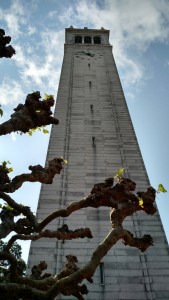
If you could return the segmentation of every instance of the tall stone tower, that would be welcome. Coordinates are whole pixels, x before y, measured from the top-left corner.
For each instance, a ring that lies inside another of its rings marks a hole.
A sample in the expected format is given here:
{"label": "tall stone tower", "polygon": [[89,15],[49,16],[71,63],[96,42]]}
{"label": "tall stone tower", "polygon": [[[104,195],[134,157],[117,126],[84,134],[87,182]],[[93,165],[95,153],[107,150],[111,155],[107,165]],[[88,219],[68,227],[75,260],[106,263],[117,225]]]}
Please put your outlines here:
{"label": "tall stone tower", "polygon": [[[55,113],[55,117],[59,119],[60,124],[52,128],[47,157],[47,161],[57,157],[63,156],[69,162],[60,175],[55,177],[53,185],[42,185],[37,213],[38,218],[42,219],[54,210],[64,207],[87,196],[94,184],[103,181],[106,177],[113,176],[119,168],[124,167],[126,176],[136,181],[138,190],[145,190],[149,182],[132,124],[112,52],[112,47],[109,43],[109,31],[102,28],[98,30],[85,28],[76,30],[72,26],[65,31],[65,48]],[[88,285],[89,293],[85,299],[92,300],[133,300],[162,300],[169,299],[169,255],[167,243],[160,219],[158,214],[151,216],[140,213],[129,218],[125,221],[125,225],[137,238],[149,233],[153,237],[155,246],[142,253],[136,249],[117,243],[102,261],[94,276],[94,283]],[[95,209],[89,208],[78,211],[65,220],[61,218],[54,221],[48,228],[55,230],[65,223],[73,230],[83,227],[90,227],[94,236],[93,240],[83,239],[62,242],[55,239],[44,239],[32,242],[28,264],[30,269],[33,264],[37,264],[41,260],[48,261],[48,272],[55,274],[61,270],[64,264],[66,255],[71,253],[77,255],[80,265],[84,265],[89,259],[96,246],[103,240],[111,228],[109,221],[109,209],[103,208]],[[61,295],[59,299],[68,299]]]}

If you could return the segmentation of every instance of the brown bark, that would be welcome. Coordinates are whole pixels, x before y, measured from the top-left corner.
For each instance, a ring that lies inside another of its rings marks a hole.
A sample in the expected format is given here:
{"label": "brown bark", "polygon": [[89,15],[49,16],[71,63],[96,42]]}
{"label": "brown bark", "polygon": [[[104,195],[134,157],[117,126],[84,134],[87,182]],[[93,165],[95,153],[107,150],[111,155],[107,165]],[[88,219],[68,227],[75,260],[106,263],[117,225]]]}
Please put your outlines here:
{"label": "brown bark", "polygon": [[54,104],[54,101],[53,96],[48,97],[48,98],[43,101],[39,101],[41,97],[39,91],[28,94],[26,99],[25,104],[20,104],[13,110],[16,111],[12,114],[10,119],[0,125],[0,135],[4,135],[13,132],[20,131],[24,133],[28,132],[30,129],[34,129],[38,127],[45,126],[51,124],[55,124],[56,126],[59,122],[58,120],[51,116],[52,112],[50,109]]}
{"label": "brown bark", "polygon": [[13,243],[17,240],[30,240],[35,241],[41,238],[56,238],[59,240],[70,240],[75,239],[88,237],[86,238],[91,238],[93,237],[90,229],[88,228],[79,228],[81,229],[77,229],[74,231],[70,230],[64,231],[60,231],[59,229],[56,231],[52,231],[47,229],[43,231],[42,230],[39,234],[29,235],[25,235],[19,234],[15,235],[9,240],[7,245],[5,249],[5,251],[9,251]]}
{"label": "brown bark", "polygon": [[[52,300],[61,293],[65,295],[72,295],[79,299],[84,299],[83,294],[88,293],[86,286],[80,283],[85,279],[86,279],[92,282],[92,277],[101,260],[120,238],[125,245],[137,248],[142,251],[145,251],[148,247],[153,245],[153,238],[149,235],[145,235],[140,238],[134,237],[132,233],[122,228],[122,224],[125,218],[140,210],[144,211],[148,214],[154,214],[156,210],[154,205],[156,192],[152,187],[148,188],[146,192],[138,192],[138,196],[132,193],[136,186],[131,180],[123,178],[120,182],[113,186],[113,180],[105,180],[105,183],[96,184],[88,197],[72,204],[66,208],[54,212],[38,224],[34,216],[32,221],[30,215],[30,211],[26,211],[26,215],[35,233],[36,232],[40,232],[36,235],[16,235],[11,238],[5,250],[7,252],[16,239],[21,239],[25,240],[29,239],[34,240],[44,237],[63,239],[79,238],[88,237],[92,237],[90,230],[88,228],[84,229],[78,229],[74,231],[69,230],[68,226],[65,224],[55,232],[47,230],[43,230],[44,227],[57,217],[67,217],[74,212],[80,209],[88,207],[97,208],[101,206],[106,206],[111,208],[110,217],[110,221],[112,225],[112,229],[108,235],[98,247],[94,251],[90,261],[80,270],[76,264],[77,260],[75,256],[69,255],[70,259],[63,270],[60,273],[53,277],[48,274],[41,275],[43,269],[41,266],[45,265],[45,269],[47,265],[44,261],[32,268],[33,274],[31,278],[24,278],[15,274],[15,276],[11,276],[12,283],[10,285],[10,291],[13,289],[18,297],[22,297],[26,300],[25,289],[31,297],[32,300],[43,299]],[[5,194],[8,199],[8,203],[13,206],[16,210],[22,211],[22,208],[15,203],[9,196]],[[9,294],[0,284],[0,292],[5,297]],[[143,202],[140,206],[140,198],[141,198]],[[36,171],[40,168],[35,167]]]}
{"label": "brown bark", "polygon": [[44,168],[40,165],[33,166],[29,166],[29,170],[33,171],[29,174],[22,174],[15,177],[8,183],[8,182],[4,184],[0,184],[0,192],[12,193],[14,192],[21,187],[24,182],[38,182],[46,184],[52,184],[54,176],[57,174],[61,174],[60,173],[62,169],[63,168],[62,163],[64,163],[64,159],[62,158],[56,158],[48,162],[48,167]]}

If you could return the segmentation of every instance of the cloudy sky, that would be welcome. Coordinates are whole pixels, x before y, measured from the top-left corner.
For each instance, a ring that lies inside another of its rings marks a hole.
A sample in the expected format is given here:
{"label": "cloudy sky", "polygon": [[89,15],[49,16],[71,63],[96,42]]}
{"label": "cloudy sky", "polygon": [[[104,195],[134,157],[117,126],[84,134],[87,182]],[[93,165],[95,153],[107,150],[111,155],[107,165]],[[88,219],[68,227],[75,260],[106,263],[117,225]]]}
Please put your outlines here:
{"label": "cloudy sky", "polygon": [[[52,94],[56,97],[63,55],[64,37],[64,28],[73,25],[76,29],[85,27],[99,29],[103,27],[110,30],[110,42],[113,46],[113,50],[132,120],[151,183],[156,188],[160,182],[169,192],[169,123],[168,119],[169,111],[169,0],[81,0],[0,0],[0,28],[5,29],[7,35],[12,37],[12,44],[17,53],[12,59],[1,59],[0,64],[0,102],[4,111],[2,122],[12,113],[12,109],[25,100],[26,94],[37,90],[41,91],[41,96],[45,93]],[[21,136],[13,134],[1,137],[0,156],[0,161],[9,160],[14,168],[11,177],[27,171],[28,166],[39,163],[44,164],[49,136],[38,133],[31,137],[27,135]],[[15,200],[31,206],[34,212],[36,209],[40,185],[26,183],[21,190],[12,195]],[[158,195],[157,201],[160,213],[167,236],[169,240],[169,195]],[[25,260],[28,252],[28,244],[23,249]]]}

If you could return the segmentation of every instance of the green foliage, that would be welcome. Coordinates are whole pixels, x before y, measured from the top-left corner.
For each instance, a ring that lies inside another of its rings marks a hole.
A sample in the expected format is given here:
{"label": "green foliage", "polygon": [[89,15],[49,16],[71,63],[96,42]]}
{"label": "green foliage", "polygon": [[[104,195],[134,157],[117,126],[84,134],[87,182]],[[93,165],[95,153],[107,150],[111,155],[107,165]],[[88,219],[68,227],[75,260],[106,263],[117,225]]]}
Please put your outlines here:
{"label": "green foliage", "polygon": [[[15,259],[20,259],[22,254],[22,250],[20,245],[16,242],[15,242],[12,246],[10,250],[10,253],[12,254],[17,258]],[[3,250],[7,243],[2,241],[1,239],[0,242],[0,252],[3,251]],[[4,261],[5,264],[6,262],[8,266],[8,262]]]}
{"label": "green foliage", "polygon": [[[23,275],[25,273],[26,269],[26,264],[22,258],[21,257],[22,254],[21,247],[18,243],[15,242],[12,246],[10,250],[10,253],[14,255],[16,258],[18,262],[18,271],[19,275]],[[1,260],[0,263],[0,282],[3,283],[8,282],[9,280],[9,269],[10,265],[8,261],[9,260]],[[0,252],[2,252],[7,243],[6,243],[1,240],[0,241]]]}
{"label": "green foliage", "polygon": [[12,211],[13,209],[10,205],[6,204],[5,207],[7,210]]}
{"label": "green foliage", "polygon": [[[49,95],[46,93],[44,93],[44,96],[43,101],[48,99],[52,97],[53,99],[54,97],[54,95]],[[40,95],[40,91],[33,91],[32,89],[32,92]],[[36,112],[38,112],[37,110]]]}
{"label": "green foliage", "polygon": [[122,176],[124,171],[124,168],[120,168],[116,173],[114,177],[114,179],[115,179],[119,180]]}
{"label": "green foliage", "polygon": [[50,132],[46,129],[44,128],[43,128],[43,133],[46,134]]}
{"label": "green foliage", "polygon": [[37,127],[35,128],[29,129],[28,134],[29,136],[33,136],[31,135],[39,128]]}
{"label": "green foliage", "polygon": [[64,160],[62,161],[66,164],[68,164],[68,161],[66,160],[62,157],[60,158]]}
{"label": "green foliage", "polygon": [[144,208],[143,202],[144,203],[142,198],[138,197],[139,202],[139,206],[143,208]]}
{"label": "green foliage", "polygon": [[54,98],[54,95],[49,95],[45,93],[44,94],[44,99],[43,100],[49,99],[50,98]]}
{"label": "green foliage", "polygon": [[13,171],[13,169],[14,168],[10,167],[11,168],[7,167],[7,164],[12,164],[8,161],[3,161],[1,164],[2,167],[4,171],[7,171],[9,173]]}
{"label": "green foliage", "polygon": [[12,211],[13,209],[10,205],[6,203],[2,204],[0,202],[0,209],[4,208],[4,206],[7,210]]}
{"label": "green foliage", "polygon": [[[40,131],[44,133],[45,134],[49,133],[48,129],[46,129],[46,126],[43,126],[39,127],[33,128],[28,131],[28,135],[31,136],[32,136],[34,132]],[[22,135],[22,133],[19,134]]]}
{"label": "green foliage", "polygon": [[14,210],[13,209],[8,203],[1,204],[0,202],[0,209],[5,208],[10,211]]}
{"label": "green foliage", "polygon": [[159,184],[158,187],[157,191],[158,193],[163,192],[161,193],[166,193],[167,191],[162,184]]}
{"label": "green foliage", "polygon": [[3,115],[3,110],[1,108],[1,104],[0,107],[0,112],[1,118]]}

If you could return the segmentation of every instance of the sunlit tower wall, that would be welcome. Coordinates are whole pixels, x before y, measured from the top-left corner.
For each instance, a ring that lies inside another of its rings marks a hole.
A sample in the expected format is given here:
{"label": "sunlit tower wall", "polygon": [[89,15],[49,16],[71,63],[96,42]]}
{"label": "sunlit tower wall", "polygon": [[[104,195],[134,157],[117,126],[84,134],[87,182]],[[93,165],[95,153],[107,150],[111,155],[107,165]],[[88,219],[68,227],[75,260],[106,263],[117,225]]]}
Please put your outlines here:
{"label": "sunlit tower wall", "polygon": [[[65,30],[65,39],[64,54],[55,112],[55,116],[60,122],[58,126],[53,126],[49,143],[47,161],[57,157],[63,156],[68,162],[61,174],[55,177],[53,185],[42,185],[37,212],[37,218],[42,219],[55,210],[66,207],[75,201],[80,200],[87,196],[94,184],[101,182],[107,177],[113,176],[120,167],[125,169],[125,176],[134,180],[137,184],[137,190],[145,190],[149,184],[148,178],[137,140],[130,117],[114,59],[112,53],[112,47],[109,43],[109,30],[102,29],[76,29],[71,26]],[[93,284],[87,284],[90,293],[84,298],[90,300],[112,300],[135,299],[142,300],[153,299],[160,300],[169,299],[169,254],[166,239],[158,213],[154,217],[141,213],[137,213],[125,221],[124,227],[132,232],[137,238],[150,233],[154,241],[154,247],[149,248],[146,253],[142,253],[137,249],[125,246],[120,241],[112,249],[103,260],[95,273]],[[88,208],[74,213],[67,219],[57,219],[47,228],[56,230],[66,223],[71,231],[80,228],[90,227],[94,237],[93,239],[81,239],[63,242],[55,239],[42,239],[32,243],[28,262],[29,272],[32,266],[44,259],[48,264],[48,272],[56,274],[63,268],[66,254],[73,254],[78,256],[79,266],[83,266],[90,258],[93,251],[109,232],[111,228],[109,220],[109,209],[103,208],[96,209]],[[68,299],[61,295],[58,299]]]}

